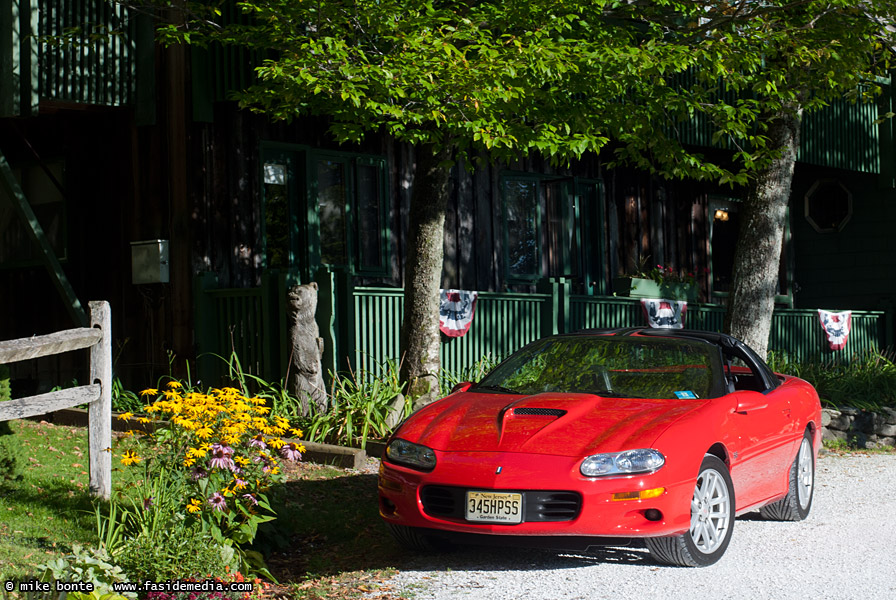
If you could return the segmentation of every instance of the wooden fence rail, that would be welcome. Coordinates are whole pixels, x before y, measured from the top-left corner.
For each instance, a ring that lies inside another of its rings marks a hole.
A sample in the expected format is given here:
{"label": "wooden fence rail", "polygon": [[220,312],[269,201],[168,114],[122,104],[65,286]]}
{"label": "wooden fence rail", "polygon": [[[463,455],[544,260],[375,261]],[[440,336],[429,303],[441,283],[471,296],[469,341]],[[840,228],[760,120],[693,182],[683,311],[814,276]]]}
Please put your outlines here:
{"label": "wooden fence rail", "polygon": [[67,330],[40,336],[0,342],[0,364],[30,359],[82,349],[90,349],[90,384],[33,396],[0,402],[0,422],[45,414],[61,409],[88,403],[89,488],[92,494],[108,499],[111,491],[111,401],[112,377],[111,339],[111,314],[109,304],[104,301],[89,302],[90,327]]}

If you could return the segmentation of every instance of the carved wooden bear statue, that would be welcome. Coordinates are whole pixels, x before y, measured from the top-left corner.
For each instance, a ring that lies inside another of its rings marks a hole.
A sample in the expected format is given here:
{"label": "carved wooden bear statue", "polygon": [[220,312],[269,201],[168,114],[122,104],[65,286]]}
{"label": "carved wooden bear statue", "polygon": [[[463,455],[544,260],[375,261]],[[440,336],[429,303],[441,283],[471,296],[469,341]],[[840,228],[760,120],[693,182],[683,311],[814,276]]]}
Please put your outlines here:
{"label": "carved wooden bear statue", "polygon": [[302,403],[302,412],[306,417],[311,411],[312,402],[318,411],[325,411],[327,407],[327,396],[321,370],[321,359],[323,352],[323,338],[319,337],[319,329],[315,319],[318,291],[318,284],[313,282],[308,284],[293,286],[287,294],[290,349],[290,361],[288,387]]}

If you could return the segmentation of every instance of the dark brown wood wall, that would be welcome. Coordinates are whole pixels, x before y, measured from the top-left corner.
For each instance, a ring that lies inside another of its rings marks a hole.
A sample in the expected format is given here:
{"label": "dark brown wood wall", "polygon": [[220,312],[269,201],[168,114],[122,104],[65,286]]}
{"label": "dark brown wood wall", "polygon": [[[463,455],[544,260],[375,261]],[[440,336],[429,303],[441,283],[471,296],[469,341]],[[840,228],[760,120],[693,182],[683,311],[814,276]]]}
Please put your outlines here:
{"label": "dark brown wood wall", "polygon": [[657,265],[694,273],[704,301],[709,282],[705,268],[708,264],[708,244],[707,201],[711,188],[693,182],[667,181],[651,177],[644,173],[622,168],[609,170],[605,180],[607,192],[607,221],[605,226],[609,241],[609,270],[611,277],[632,274],[642,262],[647,271]]}

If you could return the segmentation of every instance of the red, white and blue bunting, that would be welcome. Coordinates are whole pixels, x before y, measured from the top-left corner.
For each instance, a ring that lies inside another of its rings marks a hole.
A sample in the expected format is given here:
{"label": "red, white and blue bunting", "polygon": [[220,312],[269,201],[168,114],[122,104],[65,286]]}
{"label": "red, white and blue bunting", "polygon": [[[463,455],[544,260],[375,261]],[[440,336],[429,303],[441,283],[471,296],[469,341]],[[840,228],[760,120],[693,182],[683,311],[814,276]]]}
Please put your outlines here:
{"label": "red, white and blue bunting", "polygon": [[452,289],[443,290],[440,293],[440,306],[439,325],[440,329],[447,337],[463,337],[469,330],[474,316],[478,292]]}
{"label": "red, white and blue bunting", "polygon": [[845,311],[836,313],[818,309],[819,318],[828,340],[829,344],[831,350],[840,350],[845,347],[851,328],[851,311]]}
{"label": "red, white and blue bunting", "polygon": [[648,325],[652,328],[660,328],[679,329],[683,328],[686,314],[687,305],[687,301],[662,299],[645,299],[640,300]]}

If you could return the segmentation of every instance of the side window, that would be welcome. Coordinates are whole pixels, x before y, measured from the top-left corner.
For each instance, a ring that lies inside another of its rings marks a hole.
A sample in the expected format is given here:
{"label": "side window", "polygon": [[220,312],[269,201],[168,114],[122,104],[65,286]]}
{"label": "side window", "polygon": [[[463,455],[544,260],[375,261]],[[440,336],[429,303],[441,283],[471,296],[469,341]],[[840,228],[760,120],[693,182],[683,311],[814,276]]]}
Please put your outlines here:
{"label": "side window", "polygon": [[505,277],[511,282],[530,281],[543,277],[567,277],[577,279],[583,291],[589,286],[592,275],[601,271],[600,236],[592,236],[582,229],[599,221],[601,215],[596,212],[599,199],[597,182],[571,178],[543,177],[527,174],[504,175],[502,185]]}
{"label": "side window", "polygon": [[278,145],[263,149],[264,232],[266,253],[266,265],[270,268],[300,268],[308,277],[321,265],[332,267],[346,267],[355,273],[370,275],[386,274],[388,260],[388,241],[386,170],[385,160],[381,158]]}
{"label": "side window", "polygon": [[264,224],[266,267],[280,269],[287,268],[292,264],[291,234],[290,229],[291,217],[288,180],[288,174],[290,170],[289,161],[281,157],[278,159],[274,158],[263,164]]}
{"label": "side window", "polygon": [[539,199],[539,188],[537,180],[529,179],[507,178],[504,182],[503,188],[504,196],[504,223],[506,238],[506,250],[505,255],[507,276],[512,279],[533,279],[539,276],[541,255],[538,242],[540,236]]}
{"label": "side window", "polygon": [[768,367],[752,352],[748,355],[743,349],[735,348],[724,353],[726,377],[735,390],[750,390],[762,393],[774,388],[777,384],[777,379]]}
{"label": "side window", "polygon": [[319,244],[321,264],[336,266],[348,266],[347,218],[350,207],[347,179],[347,161],[322,158],[315,161],[315,184],[312,188],[312,195],[316,200],[317,217],[319,225]]}

